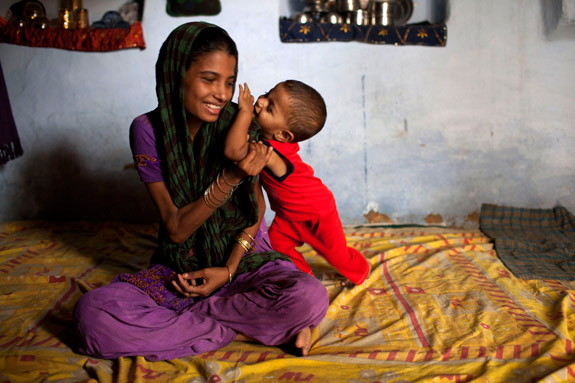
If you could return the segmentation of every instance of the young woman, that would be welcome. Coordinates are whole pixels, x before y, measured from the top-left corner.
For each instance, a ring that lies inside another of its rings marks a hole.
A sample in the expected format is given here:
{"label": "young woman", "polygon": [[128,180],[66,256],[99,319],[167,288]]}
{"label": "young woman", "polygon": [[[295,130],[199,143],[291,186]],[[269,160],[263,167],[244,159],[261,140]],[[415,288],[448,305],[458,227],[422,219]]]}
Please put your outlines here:
{"label": "young woman", "polygon": [[238,55],[235,44],[223,29],[207,23],[187,23],[175,29],[162,46],[156,66],[158,108],[135,119],[131,128],[131,146],[139,173],[159,211],[161,218],[157,249],[149,268],[133,275],[121,274],[110,284],[91,291],[81,298],[75,310],[78,332],[82,341],[80,352],[102,358],[140,355],[152,360],[169,359],[216,350],[236,340],[256,341],[266,345],[294,344],[306,356],[311,346],[311,329],[319,324],[327,312],[328,296],[322,284],[313,277],[298,270],[287,257],[271,250],[263,217],[265,204],[257,176],[271,154],[271,149],[256,141],[259,137],[259,128],[254,123],[249,134],[253,139],[246,157],[236,163],[229,162],[223,154],[226,135],[237,113],[237,106],[231,102],[237,76]]}

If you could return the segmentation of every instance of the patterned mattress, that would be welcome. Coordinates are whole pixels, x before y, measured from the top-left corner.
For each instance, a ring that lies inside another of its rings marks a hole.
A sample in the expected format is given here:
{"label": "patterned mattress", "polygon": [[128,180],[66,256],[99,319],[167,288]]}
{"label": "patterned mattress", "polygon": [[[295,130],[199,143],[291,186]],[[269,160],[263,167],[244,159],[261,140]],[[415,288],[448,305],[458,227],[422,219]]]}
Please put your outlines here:
{"label": "patterned mattress", "polygon": [[306,246],[301,248],[317,276],[328,290],[331,302],[326,318],[313,332],[313,346],[308,357],[296,357],[280,348],[235,341],[219,351],[169,361],[151,362],[141,357],[100,360],[76,354],[71,312],[76,301],[85,292],[110,281],[117,273],[137,271],[146,266],[155,244],[156,226],[115,223],[17,221],[0,224],[0,382],[241,382],[245,383],[338,382],[352,383],[559,382],[575,382],[575,282],[552,280],[523,280],[515,278],[499,259],[490,242],[480,231],[433,227],[366,227],[346,228],[348,244],[360,250],[371,263],[372,272],[364,284],[350,288],[342,287],[339,278],[325,261]]}

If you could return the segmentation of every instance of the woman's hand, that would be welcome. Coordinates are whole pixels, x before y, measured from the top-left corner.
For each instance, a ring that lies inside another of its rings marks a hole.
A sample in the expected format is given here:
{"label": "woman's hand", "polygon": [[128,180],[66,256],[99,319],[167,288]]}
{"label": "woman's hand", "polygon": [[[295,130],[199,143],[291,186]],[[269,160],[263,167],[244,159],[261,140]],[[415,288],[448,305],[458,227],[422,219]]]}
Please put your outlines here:
{"label": "woman's hand", "polygon": [[187,297],[206,297],[212,294],[217,289],[229,281],[228,269],[225,267],[217,267],[213,268],[208,268],[192,272],[180,274],[177,274],[176,280],[172,280],[172,284],[179,293]]}
{"label": "woman's hand", "polygon": [[238,172],[244,173],[239,177],[240,179],[247,175],[248,176],[255,176],[259,174],[268,162],[273,152],[273,147],[265,145],[263,142],[249,142],[248,154],[241,160],[236,163]]}

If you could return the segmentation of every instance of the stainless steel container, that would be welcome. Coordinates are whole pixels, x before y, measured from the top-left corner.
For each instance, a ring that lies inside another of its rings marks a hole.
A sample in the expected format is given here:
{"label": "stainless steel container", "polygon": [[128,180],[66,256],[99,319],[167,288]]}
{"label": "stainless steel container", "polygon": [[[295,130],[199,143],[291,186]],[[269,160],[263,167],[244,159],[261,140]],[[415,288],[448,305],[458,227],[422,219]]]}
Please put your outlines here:
{"label": "stainless steel container", "polygon": [[291,20],[298,23],[304,24],[306,23],[315,21],[314,17],[311,13],[305,12],[302,12],[292,15]]}
{"label": "stainless steel container", "polygon": [[327,12],[326,0],[307,0],[305,1],[306,7],[304,8],[304,12]]}
{"label": "stainless steel container", "polygon": [[369,25],[370,21],[367,9],[362,9],[360,8],[355,11],[351,12],[346,12],[344,15],[344,23],[349,24],[351,24],[361,26]]}
{"label": "stainless steel container", "polygon": [[360,9],[360,4],[359,0],[336,0],[335,6],[337,12],[342,13],[353,12],[359,9]]}
{"label": "stainless steel container", "polygon": [[344,22],[344,18],[341,14],[333,12],[329,12],[324,14],[320,17],[320,21],[321,23],[334,24],[341,24]]}
{"label": "stainless steel container", "polygon": [[372,25],[389,26],[393,26],[395,21],[396,9],[400,5],[397,1],[393,0],[371,0],[368,5],[368,9],[370,24]]}

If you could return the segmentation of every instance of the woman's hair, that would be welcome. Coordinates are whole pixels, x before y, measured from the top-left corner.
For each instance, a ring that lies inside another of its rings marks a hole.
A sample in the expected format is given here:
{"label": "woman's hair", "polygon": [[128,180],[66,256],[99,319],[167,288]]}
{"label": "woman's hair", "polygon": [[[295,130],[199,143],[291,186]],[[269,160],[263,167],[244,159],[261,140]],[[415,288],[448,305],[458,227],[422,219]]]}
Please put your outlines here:
{"label": "woman's hair", "polygon": [[294,134],[294,138],[292,142],[299,142],[310,138],[321,131],[325,123],[327,115],[326,105],[322,97],[316,90],[302,82],[295,80],[286,80],[280,84],[286,92],[289,98],[289,105],[290,109],[287,118],[287,124],[290,131]]}
{"label": "woman's hair", "polygon": [[202,30],[195,39],[192,45],[186,68],[188,68],[205,54],[222,51],[236,58],[236,67],[238,62],[238,52],[236,44],[227,33],[226,31],[219,27],[213,26],[214,27],[209,27]]}

